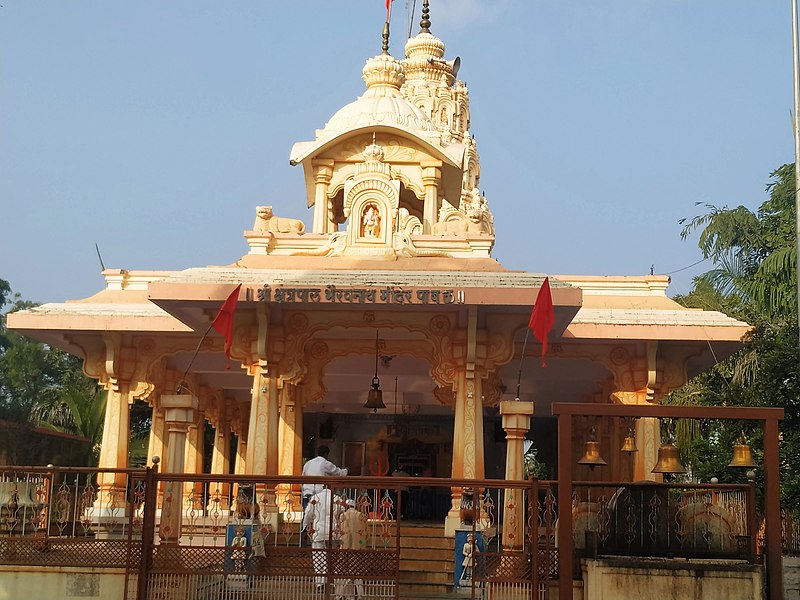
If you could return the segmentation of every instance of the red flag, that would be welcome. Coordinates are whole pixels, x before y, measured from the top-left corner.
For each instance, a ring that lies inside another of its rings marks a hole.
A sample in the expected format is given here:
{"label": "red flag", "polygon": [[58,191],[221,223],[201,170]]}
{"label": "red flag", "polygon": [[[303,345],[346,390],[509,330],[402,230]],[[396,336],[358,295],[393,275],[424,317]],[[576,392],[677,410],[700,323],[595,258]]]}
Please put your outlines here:
{"label": "red flag", "polygon": [[540,340],[542,344],[542,366],[546,368],[545,356],[547,349],[547,337],[554,324],[554,312],[549,281],[549,277],[546,277],[539,291],[533,308],[528,326],[536,338]]}
{"label": "red flag", "polygon": [[240,283],[231,293],[225,301],[211,324],[212,327],[225,337],[225,352],[227,357],[230,358],[230,351],[233,339],[233,320],[234,314],[238,300],[238,295],[242,284]]}
{"label": "red flag", "polygon": [[386,0],[385,4],[387,13],[386,21],[388,22],[390,21],[391,7],[393,0]]}

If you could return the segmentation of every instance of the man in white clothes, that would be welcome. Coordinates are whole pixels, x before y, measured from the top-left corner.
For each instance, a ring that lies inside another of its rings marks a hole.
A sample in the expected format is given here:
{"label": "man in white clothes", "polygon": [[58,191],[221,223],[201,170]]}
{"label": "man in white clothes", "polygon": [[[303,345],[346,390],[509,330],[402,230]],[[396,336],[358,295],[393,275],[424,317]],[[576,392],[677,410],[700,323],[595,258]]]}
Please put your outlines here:
{"label": "man in white clothes", "polygon": [[[326,446],[320,446],[317,450],[317,456],[304,464],[302,472],[302,476],[346,476],[348,472],[347,468],[339,468],[328,459],[330,449]],[[302,486],[302,506],[304,511],[307,506],[309,499],[315,494],[323,490],[325,485],[319,483],[313,484],[305,482]]]}
{"label": "man in white clothes", "polygon": [[340,517],[343,511],[343,499],[330,493],[330,489],[324,489],[311,496],[310,500],[304,511],[302,526],[303,530],[309,532],[312,543],[312,560],[315,573],[315,581],[318,592],[324,588],[328,566],[327,558],[327,550],[336,547],[341,536]]}

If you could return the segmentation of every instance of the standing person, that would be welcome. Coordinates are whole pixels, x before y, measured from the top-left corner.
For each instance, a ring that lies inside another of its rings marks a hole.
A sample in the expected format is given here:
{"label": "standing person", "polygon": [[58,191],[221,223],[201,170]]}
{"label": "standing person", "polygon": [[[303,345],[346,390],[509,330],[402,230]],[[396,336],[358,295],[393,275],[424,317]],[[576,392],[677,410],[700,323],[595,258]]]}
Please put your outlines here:
{"label": "standing person", "polygon": [[[347,468],[339,468],[328,459],[330,451],[329,447],[322,445],[317,450],[317,457],[307,461],[303,467],[302,476],[346,476],[348,472]],[[315,494],[323,490],[324,485],[320,483],[304,483],[302,486],[302,507],[305,512],[309,499]]]}
{"label": "standing person", "polygon": [[[356,508],[356,502],[350,498],[346,502],[347,509],[340,515],[340,528],[341,532],[340,549],[345,550],[366,550],[367,516]],[[334,597],[349,600],[356,598],[364,598],[365,594],[363,579],[336,579]],[[350,573],[359,567],[359,562],[351,552],[345,556],[346,572]]]}
{"label": "standing person", "polygon": [[[339,468],[328,459],[330,451],[329,447],[323,445],[318,447],[316,457],[306,462],[302,471],[302,476],[346,476],[348,472],[347,468]],[[323,490],[325,486],[320,483],[304,483],[302,486],[302,507],[304,515],[312,496]],[[303,525],[300,536],[300,543],[301,547],[308,547],[307,540],[305,518],[304,517]]]}
{"label": "standing person", "polygon": [[327,549],[335,547],[341,535],[339,520],[342,513],[342,499],[332,494],[330,489],[324,489],[311,496],[304,512],[302,526],[309,531],[312,544],[312,561],[315,574],[315,581],[318,591],[324,590],[328,565]]}

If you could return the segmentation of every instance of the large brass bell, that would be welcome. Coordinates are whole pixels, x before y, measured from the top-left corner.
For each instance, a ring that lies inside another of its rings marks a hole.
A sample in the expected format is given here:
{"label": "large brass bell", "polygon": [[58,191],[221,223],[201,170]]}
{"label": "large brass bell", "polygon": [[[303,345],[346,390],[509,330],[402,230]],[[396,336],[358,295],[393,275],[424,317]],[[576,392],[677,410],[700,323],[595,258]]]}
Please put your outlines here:
{"label": "large brass bell", "polygon": [[678,448],[671,443],[666,443],[661,445],[658,451],[658,460],[654,468],[652,469],[652,473],[686,473],[686,470],[680,462]]}
{"label": "large brass bell", "polygon": [[628,429],[628,435],[624,439],[623,444],[621,448],[621,452],[629,453],[633,453],[638,451],[636,444],[633,427]]}
{"label": "large brass bell", "polygon": [[592,426],[589,438],[585,443],[585,451],[583,457],[578,462],[578,464],[588,466],[592,469],[597,466],[603,466],[607,465],[606,461],[600,456],[600,444],[596,441],[595,428]]}
{"label": "large brass bell", "polygon": [[632,453],[639,451],[636,446],[635,437],[629,435],[624,438],[623,444],[621,448],[621,452]]}
{"label": "large brass bell", "polygon": [[753,459],[751,449],[749,445],[742,443],[734,445],[732,461],[727,465],[730,467],[755,468],[757,466]]}

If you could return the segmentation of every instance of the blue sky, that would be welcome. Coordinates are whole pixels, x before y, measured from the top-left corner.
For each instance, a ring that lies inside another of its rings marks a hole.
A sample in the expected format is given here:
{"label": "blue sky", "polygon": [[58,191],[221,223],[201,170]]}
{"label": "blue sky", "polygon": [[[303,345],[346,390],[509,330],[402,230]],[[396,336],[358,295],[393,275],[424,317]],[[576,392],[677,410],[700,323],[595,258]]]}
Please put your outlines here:
{"label": "blue sky", "polygon": [[[94,245],[98,243],[108,268],[173,269],[232,263],[247,251],[241,232],[252,225],[255,205],[272,204],[277,215],[313,220],[304,197],[302,171],[287,164],[292,143],[310,139],[335,111],[364,92],[360,72],[366,58],[380,52],[383,0],[206,1],[2,0],[0,24],[0,275],[27,299],[44,302],[86,297],[103,287]],[[495,216],[497,240],[493,256],[508,268],[557,274],[642,274],[674,272],[701,259],[694,241],[681,241],[679,219],[697,214],[696,202],[758,207],[771,170],[793,160],[790,118],[792,102],[790,0],[431,0],[432,31],[447,45],[447,58],[462,57],[460,76],[470,87],[473,132],[481,155],[481,187]],[[405,1],[394,2],[391,53],[400,58],[408,31]],[[670,294],[686,292],[707,263],[674,274]]]}

